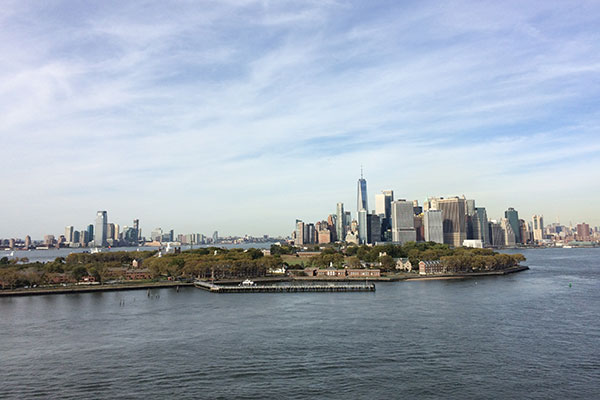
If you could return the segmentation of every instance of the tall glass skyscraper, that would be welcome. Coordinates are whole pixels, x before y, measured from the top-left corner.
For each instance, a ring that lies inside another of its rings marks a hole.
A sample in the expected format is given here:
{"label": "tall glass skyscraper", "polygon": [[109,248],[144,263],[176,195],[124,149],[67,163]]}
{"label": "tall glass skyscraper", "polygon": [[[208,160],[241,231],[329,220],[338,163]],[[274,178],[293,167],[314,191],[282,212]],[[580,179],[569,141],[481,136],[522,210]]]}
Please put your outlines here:
{"label": "tall glass skyscraper", "polygon": [[510,225],[515,236],[515,239],[516,243],[522,243],[522,241],[520,231],[519,218],[518,213],[514,208],[510,207],[506,212],[505,210],[505,217]]}
{"label": "tall glass skyscraper", "polygon": [[335,219],[336,226],[337,241],[344,241],[345,239],[345,216],[344,207],[343,203],[339,202],[341,203],[337,203],[336,216],[336,221]]}
{"label": "tall glass skyscraper", "polygon": [[106,246],[107,242],[107,211],[98,211],[95,224],[94,245],[101,247]]}
{"label": "tall glass skyscraper", "polygon": [[368,211],[367,190],[367,184],[365,179],[363,178],[362,169],[361,170],[361,177],[358,181],[357,196],[357,213],[363,209]]}

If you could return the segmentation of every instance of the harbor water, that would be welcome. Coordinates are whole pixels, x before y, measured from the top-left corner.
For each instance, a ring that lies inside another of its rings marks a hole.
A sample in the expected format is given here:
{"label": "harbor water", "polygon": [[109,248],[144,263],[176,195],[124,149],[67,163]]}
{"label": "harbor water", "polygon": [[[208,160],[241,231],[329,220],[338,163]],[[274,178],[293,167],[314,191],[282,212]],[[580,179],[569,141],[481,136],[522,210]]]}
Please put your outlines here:
{"label": "harbor water", "polygon": [[600,249],[544,249],[523,251],[530,270],[514,274],[473,279],[379,283],[375,292],[345,293],[283,293],[214,294],[191,287],[175,289],[0,298],[0,399],[55,398],[71,399],[92,398],[162,399],[166,398],[247,399],[263,398],[318,399],[390,398],[531,399],[600,399]]}

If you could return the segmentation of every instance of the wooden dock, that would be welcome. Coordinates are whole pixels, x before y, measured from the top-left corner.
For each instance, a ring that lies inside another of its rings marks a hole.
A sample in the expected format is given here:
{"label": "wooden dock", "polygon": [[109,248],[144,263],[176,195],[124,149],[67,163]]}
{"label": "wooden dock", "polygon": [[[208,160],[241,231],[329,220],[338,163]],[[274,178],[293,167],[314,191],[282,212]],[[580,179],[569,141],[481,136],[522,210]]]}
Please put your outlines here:
{"label": "wooden dock", "polygon": [[250,285],[246,286],[242,285],[235,286],[231,285],[217,285],[209,282],[201,281],[197,281],[193,284],[198,288],[214,293],[286,293],[309,292],[375,292],[375,284],[371,283],[359,284],[335,285]]}

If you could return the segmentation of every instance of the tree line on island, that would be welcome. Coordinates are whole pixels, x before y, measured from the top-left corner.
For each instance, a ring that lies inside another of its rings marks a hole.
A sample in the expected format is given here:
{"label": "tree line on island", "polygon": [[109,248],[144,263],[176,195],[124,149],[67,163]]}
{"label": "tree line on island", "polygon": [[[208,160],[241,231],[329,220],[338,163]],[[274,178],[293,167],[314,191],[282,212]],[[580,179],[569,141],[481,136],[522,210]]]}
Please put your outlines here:
{"label": "tree line on island", "polygon": [[5,288],[26,287],[79,282],[85,278],[104,284],[107,280],[123,278],[128,270],[146,271],[141,276],[148,280],[173,279],[192,280],[198,278],[231,279],[266,276],[275,269],[334,268],[377,268],[386,273],[396,272],[396,260],[400,258],[408,259],[416,272],[420,261],[441,261],[449,270],[471,272],[502,270],[513,267],[526,259],[520,254],[501,254],[489,249],[455,248],[431,242],[423,243],[410,242],[403,245],[388,244],[375,246],[339,245],[330,245],[308,254],[301,249],[290,245],[272,245],[268,255],[259,249],[227,249],[215,247],[194,249],[175,254],[161,254],[157,251],[89,253],[72,253],[65,258],[59,257],[50,262],[30,262],[26,259],[0,259],[0,287]]}

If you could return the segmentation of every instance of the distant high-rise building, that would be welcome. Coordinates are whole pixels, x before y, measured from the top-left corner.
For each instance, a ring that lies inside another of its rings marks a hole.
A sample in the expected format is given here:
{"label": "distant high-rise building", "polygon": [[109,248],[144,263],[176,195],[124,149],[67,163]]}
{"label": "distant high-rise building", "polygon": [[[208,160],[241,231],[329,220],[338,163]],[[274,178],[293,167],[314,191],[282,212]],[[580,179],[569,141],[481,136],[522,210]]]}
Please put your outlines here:
{"label": "distant high-rise building", "polygon": [[466,215],[470,216],[474,216],[476,212],[475,201],[474,199],[466,199],[465,202],[465,209]]}
{"label": "distant high-rise building", "polygon": [[489,232],[489,228],[487,214],[485,207],[476,207],[474,216],[471,217],[471,224],[473,235],[472,239],[477,240],[481,240],[484,246],[491,244]]}
{"label": "distant high-rise building", "polygon": [[393,195],[393,190],[385,190],[380,194],[376,194],[375,199],[376,204],[375,213],[381,217],[389,219],[391,218],[391,204],[393,200],[394,202]]}
{"label": "distant high-rise building", "polygon": [[438,203],[440,199],[435,197],[429,197],[424,203],[423,208],[425,211],[428,210],[439,210]]}
{"label": "distant high-rise building", "polygon": [[381,219],[379,215],[369,214],[367,217],[367,243],[376,243],[381,241]]}
{"label": "distant high-rise building", "polygon": [[137,239],[137,241],[141,240],[141,231],[139,227],[139,219],[134,219],[133,222],[133,228],[135,231]]}
{"label": "distant high-rise building", "polygon": [[361,210],[368,210],[367,184],[365,179],[363,178],[362,167],[361,170],[361,177],[358,181],[357,196],[357,213]]}
{"label": "distant high-rise building", "polygon": [[337,237],[337,215],[335,214],[331,214],[328,216],[327,225],[327,229],[329,230],[330,234],[330,242],[334,242],[338,240]]}
{"label": "distant high-rise building", "polygon": [[590,233],[590,226],[584,222],[585,223],[577,224],[576,228],[577,234],[577,240],[582,241],[589,241],[591,240]]}
{"label": "distant high-rise building", "polygon": [[54,245],[55,241],[55,239],[54,235],[44,235],[44,241],[45,245],[50,246]]}
{"label": "distant high-rise building", "polygon": [[326,228],[327,229],[322,229],[317,232],[318,239],[318,243],[322,244],[331,243],[332,231]]}
{"label": "distant high-rise building", "polygon": [[98,211],[97,213],[95,226],[94,245],[101,247],[106,246],[107,242],[107,211]]}
{"label": "distant high-rise building", "polygon": [[501,226],[497,221],[489,221],[489,231],[490,233],[491,245],[495,247],[501,247],[505,245],[505,236],[504,231]]}
{"label": "distant high-rise building", "polygon": [[87,226],[87,239],[86,244],[90,242],[94,239],[94,226],[95,225],[91,224]]}
{"label": "distant high-rise building", "polygon": [[532,218],[532,226],[533,240],[537,242],[543,240],[544,238],[544,229],[543,216],[534,215]]}
{"label": "distant high-rise building", "polygon": [[519,218],[518,213],[514,208],[510,207],[505,212],[505,217],[510,225],[515,236],[515,242],[518,243],[522,243],[520,226],[519,223]]}
{"label": "distant high-rise building", "polygon": [[107,240],[113,240],[115,235],[115,224],[113,223],[108,223],[107,226]]}
{"label": "distant high-rise building", "polygon": [[89,242],[89,232],[88,230],[84,230],[80,232],[79,238],[79,242],[81,246],[82,247],[86,247]]}
{"label": "distant high-rise building", "polygon": [[423,213],[423,207],[418,205],[418,200],[413,200],[413,212],[415,216],[418,216]]}
{"label": "distant high-rise building", "polygon": [[304,222],[300,220],[296,220],[295,241],[295,245],[297,246],[301,246],[305,244],[305,239],[304,241],[305,235],[305,226]]}
{"label": "distant high-rise building", "polygon": [[462,246],[464,241],[466,238],[466,205],[465,199],[457,197],[438,200],[438,208],[442,210],[443,220],[444,243],[457,247]]}
{"label": "distant high-rise building", "polygon": [[28,249],[30,248],[32,244],[31,242],[31,238],[28,234],[25,238],[25,248]]}
{"label": "distant high-rise building", "polygon": [[367,210],[363,208],[363,209],[359,210],[358,213],[358,237],[361,244],[366,244],[368,241],[368,221],[367,214],[368,216]]}
{"label": "distant high-rise building", "polygon": [[73,235],[74,231],[74,227],[72,226],[67,226],[65,229],[65,240],[70,243],[74,242]]}
{"label": "distant high-rise building", "polygon": [[424,236],[424,228],[423,221],[424,217],[422,211],[418,214],[414,215],[413,220],[414,218],[414,224],[416,235],[416,240],[417,242],[421,242],[425,241]]}
{"label": "distant high-rise building", "polygon": [[114,224],[114,232],[113,239],[116,241],[118,241],[120,236],[120,228],[119,224]]}
{"label": "distant high-rise building", "polygon": [[336,232],[337,240],[340,241],[344,241],[345,239],[345,219],[344,204],[340,202],[338,204],[337,202],[336,215]]}
{"label": "distant high-rise building", "polygon": [[414,222],[413,203],[405,200],[398,200],[391,203],[392,211],[392,242],[403,244],[412,241],[416,241],[416,234],[414,226]]}
{"label": "distant high-rise building", "polygon": [[426,242],[444,243],[443,231],[443,227],[442,210],[437,210],[431,209],[425,211],[423,217],[424,238]]}
{"label": "distant high-rise building", "polygon": [[151,231],[151,240],[154,241],[161,242],[162,240],[163,233],[162,228],[158,227]]}
{"label": "distant high-rise building", "polygon": [[72,240],[73,239],[71,243],[80,243],[80,232],[78,231],[74,231]]}
{"label": "distant high-rise building", "polygon": [[523,219],[519,219],[519,225],[520,231],[521,243],[526,244],[530,243],[532,240],[531,236],[531,232],[529,231],[529,227],[527,223]]}
{"label": "distant high-rise building", "polygon": [[508,218],[503,218],[501,221],[501,225],[504,235],[504,245],[510,247],[512,247],[516,245],[516,236],[511,224]]}

